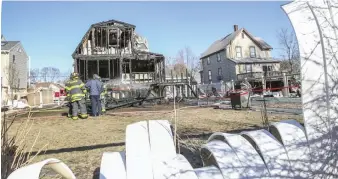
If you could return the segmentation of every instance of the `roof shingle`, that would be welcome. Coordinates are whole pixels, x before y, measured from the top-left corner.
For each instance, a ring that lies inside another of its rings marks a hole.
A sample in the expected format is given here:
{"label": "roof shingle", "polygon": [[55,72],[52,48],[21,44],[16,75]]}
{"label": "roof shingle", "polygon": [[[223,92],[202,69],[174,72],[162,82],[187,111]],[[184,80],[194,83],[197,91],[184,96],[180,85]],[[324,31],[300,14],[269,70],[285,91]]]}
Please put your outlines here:
{"label": "roof shingle", "polygon": [[21,42],[19,41],[1,41],[1,50],[8,50],[6,51],[10,50],[19,43]]}
{"label": "roof shingle", "polygon": [[273,48],[262,39],[258,37],[253,37],[246,29],[242,28],[238,30],[229,34],[223,38],[214,42],[203,54],[202,52],[201,58],[203,58],[219,51],[225,49],[228,44],[240,33],[243,31],[248,34],[248,36],[254,40],[260,47],[261,48],[265,50],[270,49],[272,49]]}

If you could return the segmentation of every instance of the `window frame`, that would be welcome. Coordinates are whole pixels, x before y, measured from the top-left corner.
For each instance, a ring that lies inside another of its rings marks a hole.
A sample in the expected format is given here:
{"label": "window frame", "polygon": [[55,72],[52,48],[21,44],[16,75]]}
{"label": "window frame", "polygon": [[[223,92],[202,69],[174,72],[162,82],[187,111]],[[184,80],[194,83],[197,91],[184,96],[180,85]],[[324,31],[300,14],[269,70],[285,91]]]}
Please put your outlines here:
{"label": "window frame", "polygon": [[216,56],[217,56],[217,62],[220,62],[221,60],[220,52],[219,54],[218,52]]}
{"label": "window frame", "polygon": [[220,66],[218,69],[218,76],[223,76],[222,69]]}
{"label": "window frame", "polygon": [[[249,49],[250,54],[250,58],[256,58],[256,50],[255,46],[250,46]],[[251,51],[253,48],[253,52]]]}
{"label": "window frame", "polygon": [[[237,46],[235,47],[236,53],[236,58],[242,58],[242,47],[241,46]],[[240,52],[237,51],[237,49],[240,49]],[[240,54],[240,57],[238,57],[238,54]]]}
{"label": "window frame", "polygon": [[12,55],[12,63],[15,63],[16,57],[15,55]]}
{"label": "window frame", "polygon": [[[245,64],[245,67],[246,73],[251,73],[252,71],[252,64]],[[250,67],[250,71],[248,71],[248,67]]]}
{"label": "window frame", "polygon": [[[262,69],[264,73],[264,66],[266,69],[266,71],[271,71],[273,70],[272,65],[264,65],[263,64]],[[269,69],[270,69],[271,70],[269,70]]]}

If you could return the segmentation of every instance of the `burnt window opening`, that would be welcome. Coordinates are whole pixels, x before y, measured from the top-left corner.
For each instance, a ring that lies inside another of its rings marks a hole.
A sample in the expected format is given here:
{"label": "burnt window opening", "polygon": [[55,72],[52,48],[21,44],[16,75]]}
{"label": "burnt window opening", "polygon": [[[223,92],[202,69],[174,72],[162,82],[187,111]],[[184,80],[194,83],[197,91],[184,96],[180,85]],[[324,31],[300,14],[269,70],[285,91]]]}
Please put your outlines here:
{"label": "burnt window opening", "polygon": [[118,34],[116,30],[110,29],[109,30],[109,45],[118,45]]}
{"label": "burnt window opening", "polygon": [[97,72],[97,61],[93,61],[89,60],[87,61],[88,65],[88,75],[89,79],[93,78],[94,73],[95,74],[99,74]]}
{"label": "burnt window opening", "polygon": [[98,46],[99,42],[99,34],[98,29],[95,29],[94,32],[95,46],[95,47]]}
{"label": "burnt window opening", "polygon": [[155,65],[153,60],[132,60],[132,72],[155,72]]}
{"label": "burnt window opening", "polygon": [[94,31],[95,45],[96,46],[100,46],[98,47],[102,46],[102,39],[101,35],[102,37],[102,32],[101,28],[96,28]]}
{"label": "burnt window opening", "polygon": [[130,73],[129,63],[126,63],[122,64],[122,69],[123,73]]}
{"label": "burnt window opening", "polygon": [[109,78],[109,67],[108,60],[100,60],[99,63],[99,73],[98,75],[102,78]]}
{"label": "burnt window opening", "polygon": [[131,30],[126,30],[121,33],[120,42],[120,47],[123,48],[127,47],[130,39],[131,37]]}
{"label": "burnt window opening", "polygon": [[101,32],[102,38],[101,36],[102,40],[102,45],[104,48],[107,44],[107,33],[106,29],[101,28]]}

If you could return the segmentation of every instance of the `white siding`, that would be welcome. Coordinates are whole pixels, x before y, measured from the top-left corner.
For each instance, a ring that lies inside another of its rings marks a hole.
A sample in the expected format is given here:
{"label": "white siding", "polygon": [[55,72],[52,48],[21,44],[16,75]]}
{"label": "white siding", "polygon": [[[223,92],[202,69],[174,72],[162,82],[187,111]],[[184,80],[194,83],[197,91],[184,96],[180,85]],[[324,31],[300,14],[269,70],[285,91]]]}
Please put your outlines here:
{"label": "white siding", "polygon": [[241,47],[242,54],[242,58],[250,58],[250,47],[255,47],[256,53],[256,57],[259,58],[270,58],[270,51],[265,51],[267,50],[262,51],[249,37],[248,35],[244,33],[244,37],[243,39],[241,34],[240,34],[234,39],[231,45],[228,45],[227,50],[229,52],[228,55],[229,58],[235,58],[236,60],[236,46]]}

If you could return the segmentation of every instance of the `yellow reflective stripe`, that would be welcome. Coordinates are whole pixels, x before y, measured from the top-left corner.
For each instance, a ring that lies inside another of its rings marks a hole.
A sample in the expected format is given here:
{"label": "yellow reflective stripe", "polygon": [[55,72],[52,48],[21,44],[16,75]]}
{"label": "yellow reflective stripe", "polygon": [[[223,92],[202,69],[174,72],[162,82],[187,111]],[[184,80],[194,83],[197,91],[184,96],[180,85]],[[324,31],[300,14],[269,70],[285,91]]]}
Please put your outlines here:
{"label": "yellow reflective stripe", "polygon": [[77,88],[81,88],[85,85],[83,84],[79,85],[75,85],[70,87],[69,90],[70,90]]}
{"label": "yellow reflective stripe", "polygon": [[86,95],[79,93],[77,94],[72,94],[72,97],[79,97],[80,96],[81,97]]}

